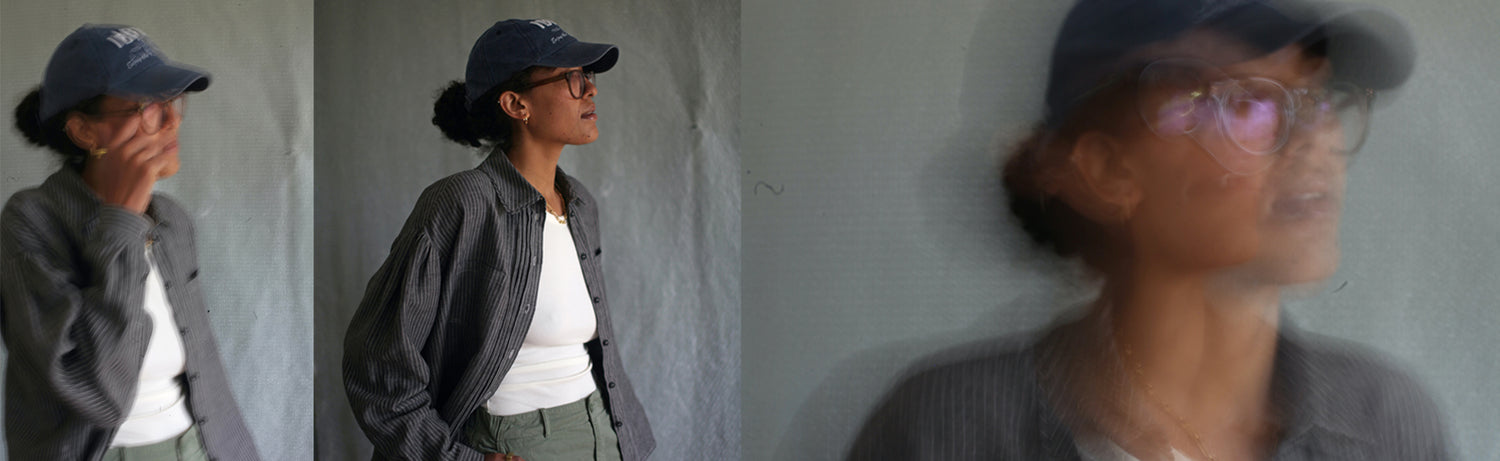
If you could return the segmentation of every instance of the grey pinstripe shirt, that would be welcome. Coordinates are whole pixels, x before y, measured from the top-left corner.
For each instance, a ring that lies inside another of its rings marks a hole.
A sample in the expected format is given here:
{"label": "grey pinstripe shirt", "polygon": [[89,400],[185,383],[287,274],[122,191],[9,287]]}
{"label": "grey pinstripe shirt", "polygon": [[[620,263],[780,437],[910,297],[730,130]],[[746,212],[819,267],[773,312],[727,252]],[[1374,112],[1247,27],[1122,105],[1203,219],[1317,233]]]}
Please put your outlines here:
{"label": "grey pinstripe shirt", "polygon": [[259,458],[233,397],[220,357],[200,290],[192,221],[179,205],[161,194],[153,196],[146,218],[117,207],[103,205],[74,170],[63,168],[38,187],[19,192],[10,198],[0,216],[0,325],[9,354],[5,385],[5,426],[10,459],[22,460],[100,459],[132,404],[144,355],[153,325],[142,305],[149,266],[144,252],[148,239],[154,240],[153,250],[186,351],[186,370],[182,380],[192,414],[211,458],[226,460],[255,460]]}
{"label": "grey pinstripe shirt", "polygon": [[[452,175],[428,187],[421,195],[385,261],[371,279],[346,335],[343,368],[347,395],[359,424],[375,446],[375,459],[428,460],[480,460],[482,455],[463,443],[463,430],[471,415],[491,396],[510,367],[530,326],[539,283],[545,207],[542,197],[517,171],[503,153],[496,149],[477,168]],[[596,203],[582,185],[558,169],[557,184],[568,205],[569,226],[596,314],[598,338],[585,345],[593,361],[596,381],[613,420],[624,460],[645,460],[655,445],[643,408],[622,368],[604,289]]]}
{"label": "grey pinstripe shirt", "polygon": [[[951,359],[903,381],[865,424],[848,460],[1084,460],[1074,439],[1073,427],[1089,424],[1076,414],[1057,405],[1111,405],[1058,389],[1071,377],[1111,372],[1097,368],[1097,362],[1070,360],[1078,354],[1099,353],[1098,337],[1079,322],[1053,329],[1039,341],[1015,338],[947,354]],[[1277,343],[1272,380],[1272,401],[1281,418],[1280,439],[1270,460],[1360,460],[1422,461],[1450,459],[1442,418],[1435,405],[1416,380],[1372,352],[1351,343],[1302,332],[1284,320]]]}

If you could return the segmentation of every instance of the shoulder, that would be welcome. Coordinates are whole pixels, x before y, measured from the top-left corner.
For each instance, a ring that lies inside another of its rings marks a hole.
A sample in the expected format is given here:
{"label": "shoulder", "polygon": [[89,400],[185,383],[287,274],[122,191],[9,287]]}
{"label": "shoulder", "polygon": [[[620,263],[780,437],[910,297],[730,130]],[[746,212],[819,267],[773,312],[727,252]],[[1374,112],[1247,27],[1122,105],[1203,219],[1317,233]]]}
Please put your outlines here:
{"label": "shoulder", "polygon": [[[9,238],[14,238],[21,234],[37,234],[60,235],[65,233],[52,231],[67,227],[62,216],[51,197],[41,188],[34,187],[18,191],[9,197],[0,213],[0,229]],[[37,238],[42,238],[42,235],[32,235]]]}
{"label": "shoulder", "polygon": [[467,229],[472,230],[505,216],[500,207],[492,179],[479,171],[470,169],[443,178],[426,187],[418,197],[403,227],[398,240],[422,236],[440,247],[446,247],[450,242],[458,239]]}
{"label": "shoulder", "polygon": [[1315,398],[1307,402],[1318,419],[1332,429],[1369,441],[1381,447],[1379,451],[1407,455],[1402,459],[1423,459],[1446,458],[1447,446],[1444,418],[1436,402],[1418,378],[1392,358],[1375,350],[1350,341],[1315,334],[1301,333],[1292,341],[1301,353],[1295,364],[1299,369],[1295,375],[1300,382],[1286,382],[1287,385],[1316,390]]}
{"label": "shoulder", "polygon": [[154,213],[158,219],[179,222],[191,226],[192,222],[190,213],[173,197],[164,193],[153,193],[150,206],[152,213]]}
{"label": "shoulder", "polygon": [[426,187],[418,197],[411,216],[430,224],[440,224],[469,215],[480,213],[490,213],[498,204],[494,185],[491,178],[476,170],[466,170],[445,177]]}
{"label": "shoulder", "polygon": [[43,192],[38,188],[33,187],[16,192],[8,198],[0,214],[8,223],[12,220],[22,220],[29,219],[38,214],[43,213],[48,205],[48,201]]}
{"label": "shoulder", "polygon": [[887,405],[910,409],[913,416],[938,417],[985,408],[1017,408],[1017,404],[1033,403],[1038,395],[1033,357],[1035,350],[1032,343],[1014,338],[961,346],[926,357],[893,388],[886,401]]}
{"label": "shoulder", "polygon": [[866,423],[855,443],[850,459],[917,457],[921,459],[960,459],[1003,458],[1031,451],[1037,441],[1026,439],[1019,434],[1036,434],[1040,424],[1046,417],[1044,397],[1037,385],[1033,343],[1015,338],[963,346],[924,358],[918,370],[900,381],[878,406]]}
{"label": "shoulder", "polygon": [[1290,340],[1300,352],[1297,360],[1307,384],[1345,390],[1334,394],[1343,398],[1367,400],[1406,395],[1427,398],[1416,377],[1390,357],[1366,346],[1350,341],[1317,334],[1303,332]]}
{"label": "shoulder", "polygon": [[442,211],[456,206],[463,209],[490,206],[496,203],[496,193],[492,179],[478,170],[470,169],[447,176],[433,183],[423,190],[417,202],[418,207],[432,208],[432,211]]}

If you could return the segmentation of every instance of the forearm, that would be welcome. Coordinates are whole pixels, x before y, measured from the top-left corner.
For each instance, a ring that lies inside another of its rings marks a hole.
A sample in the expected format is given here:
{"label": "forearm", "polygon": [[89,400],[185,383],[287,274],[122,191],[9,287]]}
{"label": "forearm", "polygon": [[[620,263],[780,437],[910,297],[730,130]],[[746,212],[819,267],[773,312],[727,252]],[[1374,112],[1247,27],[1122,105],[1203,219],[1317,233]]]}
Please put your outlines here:
{"label": "forearm", "polygon": [[6,269],[0,277],[5,307],[5,338],[13,360],[36,376],[45,377],[46,388],[68,409],[97,424],[106,426],[119,424],[124,419],[135,392],[139,370],[151,332],[151,323],[141,307],[148,268],[143,247],[150,223],[143,218],[115,208],[115,212],[102,213],[77,257],[38,232],[29,232],[29,225],[8,219],[3,252]]}

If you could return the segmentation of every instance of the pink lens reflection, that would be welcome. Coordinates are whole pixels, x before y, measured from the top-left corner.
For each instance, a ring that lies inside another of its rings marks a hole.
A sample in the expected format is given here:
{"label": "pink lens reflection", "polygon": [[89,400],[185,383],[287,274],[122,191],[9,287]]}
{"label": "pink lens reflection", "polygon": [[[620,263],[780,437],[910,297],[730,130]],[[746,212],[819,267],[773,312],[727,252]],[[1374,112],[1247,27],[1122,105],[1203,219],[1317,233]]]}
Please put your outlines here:
{"label": "pink lens reflection", "polygon": [[1225,124],[1230,135],[1241,147],[1253,153],[1268,153],[1277,148],[1282,126],[1282,107],[1273,100],[1257,98],[1246,98],[1229,101],[1225,108],[1226,115]]}
{"label": "pink lens reflection", "polygon": [[1189,133],[1195,129],[1197,125],[1200,111],[1198,109],[1197,99],[1187,94],[1181,94],[1163,103],[1158,110],[1156,128],[1157,132],[1163,135],[1177,135]]}

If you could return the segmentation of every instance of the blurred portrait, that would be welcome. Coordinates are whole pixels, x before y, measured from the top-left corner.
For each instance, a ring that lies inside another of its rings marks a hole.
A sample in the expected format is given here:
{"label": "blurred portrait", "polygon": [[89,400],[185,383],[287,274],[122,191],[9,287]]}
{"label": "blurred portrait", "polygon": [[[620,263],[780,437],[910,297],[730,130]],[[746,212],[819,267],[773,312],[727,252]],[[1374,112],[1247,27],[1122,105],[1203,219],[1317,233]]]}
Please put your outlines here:
{"label": "blurred portrait", "polygon": [[[1457,402],[1496,372],[1488,362],[1461,350],[1482,350],[1495,334],[1496,315],[1471,291],[1494,285],[1493,263],[1471,256],[1496,219],[1462,231],[1425,231],[1429,222],[1471,222],[1474,211],[1443,193],[1394,184],[1461,181],[1463,191],[1493,195],[1493,186],[1472,170],[1494,171],[1489,156],[1420,154],[1465,149],[1445,124],[1469,127],[1465,137],[1490,136],[1452,113],[1443,85],[1484,86],[1436,68],[1484,66],[1466,52],[1433,45],[1463,31],[1433,30],[1433,18],[1388,4],[1269,1],[1082,1],[1053,5],[987,2],[863,11],[859,22],[837,18],[835,4],[746,8],[746,21],[789,20],[784,27],[747,35],[746,94],[768,94],[745,108],[745,334],[746,446],[765,446],[777,457],[824,459],[1462,459],[1495,451],[1480,433],[1494,423],[1491,400]],[[808,45],[786,31],[816,26],[823,41]],[[812,64],[824,72],[811,81],[789,77]],[[808,110],[837,107],[836,117]]]}

